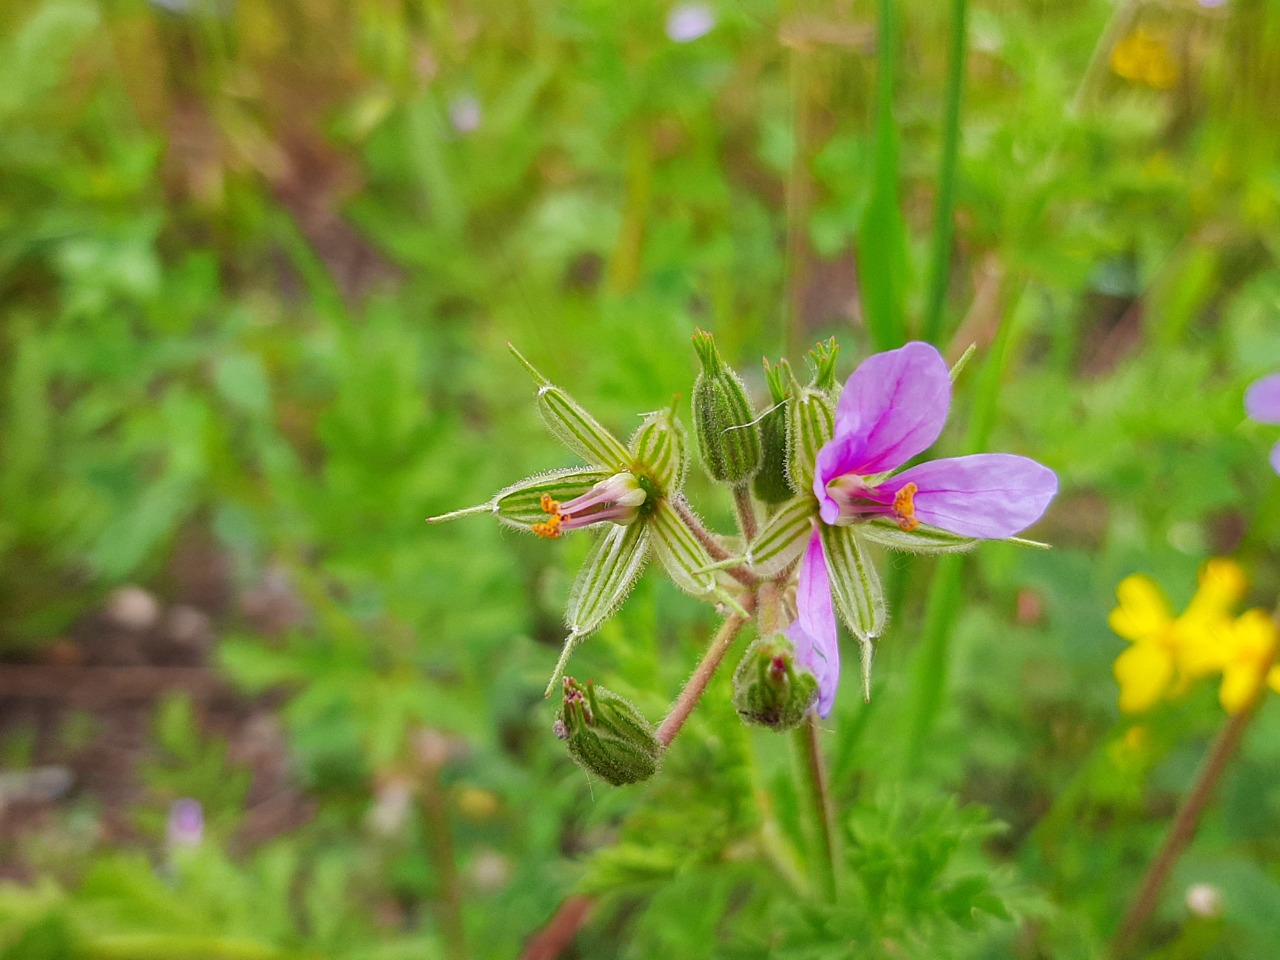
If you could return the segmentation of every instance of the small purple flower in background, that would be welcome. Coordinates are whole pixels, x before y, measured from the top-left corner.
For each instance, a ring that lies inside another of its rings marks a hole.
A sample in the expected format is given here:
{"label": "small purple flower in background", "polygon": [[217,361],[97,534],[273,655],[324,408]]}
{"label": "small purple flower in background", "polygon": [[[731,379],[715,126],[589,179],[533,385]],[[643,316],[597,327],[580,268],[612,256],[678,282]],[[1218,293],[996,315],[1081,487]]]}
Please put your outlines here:
{"label": "small purple flower in background", "polygon": [[832,601],[828,570],[819,533],[815,527],[802,560],[798,580],[796,604],[798,617],[784,632],[794,645],[797,663],[810,671],[818,684],[817,713],[824,718],[828,716],[833,704],[839,677],[840,664],[837,623]]}
{"label": "small purple flower in background", "polygon": [[[1267,424],[1280,424],[1280,372],[1265,377],[1253,383],[1248,389],[1245,396],[1245,407],[1247,416],[1257,422]],[[1280,474],[1280,442],[1271,451],[1270,463],[1276,472]]]}
{"label": "small purple flower in background", "polygon": [[888,517],[908,532],[922,523],[971,538],[999,539],[1016,535],[1041,517],[1058,488],[1055,472],[1030,459],[1008,454],[982,454],[925,462],[890,477],[885,475],[934,444],[944,427],[952,394],[948,366],[934,346],[914,341],[901,348],[869,357],[851,374],[837,406],[834,437],[818,453],[814,485],[823,522],[835,525],[853,524],[877,517]]}
{"label": "small purple flower in background", "polygon": [[686,43],[700,38],[710,32],[716,22],[714,12],[710,6],[700,3],[686,3],[677,5],[670,10],[666,23],[666,32],[670,40],[679,43]]}
{"label": "small purple flower in background", "polygon": [[167,826],[167,842],[171,850],[198,846],[202,842],[204,833],[204,821],[202,805],[197,800],[190,798],[181,798],[171,804]]}
{"label": "small purple flower in background", "polygon": [[448,113],[450,121],[456,131],[462,134],[471,133],[478,129],[482,121],[482,109],[479,101],[473,94],[461,94],[454,97],[448,105]]}

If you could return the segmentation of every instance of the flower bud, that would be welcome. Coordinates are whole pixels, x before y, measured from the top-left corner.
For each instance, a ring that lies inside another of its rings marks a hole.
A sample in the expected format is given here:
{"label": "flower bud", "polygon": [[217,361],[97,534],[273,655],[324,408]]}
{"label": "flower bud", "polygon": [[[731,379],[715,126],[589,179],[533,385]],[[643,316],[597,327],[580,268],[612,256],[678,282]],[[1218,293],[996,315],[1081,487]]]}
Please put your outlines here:
{"label": "flower bud", "polygon": [[745,722],[784,731],[794,728],[801,722],[814,704],[818,694],[818,684],[812,673],[802,668],[797,669],[793,644],[782,633],[771,636],[758,638],[749,648],[734,673],[734,706]]}
{"label": "flower bud", "polygon": [[564,696],[561,713],[555,725],[556,735],[567,741],[570,756],[583,767],[614,786],[645,781],[656,772],[661,749],[649,723],[630,702],[589,681],[583,686],[570,676],[563,679]]}
{"label": "flower bud", "polygon": [[760,466],[762,454],[760,432],[743,384],[737,374],[722,361],[711,334],[699,330],[692,339],[703,368],[693,387],[692,402],[696,433],[704,466],[712,479],[738,485],[752,478]]}
{"label": "flower bud", "polygon": [[768,504],[778,504],[789,500],[794,494],[787,475],[786,461],[788,452],[786,403],[790,395],[790,383],[792,379],[787,361],[783,360],[776,366],[764,361],[765,376],[770,390],[771,407],[761,420],[762,462],[752,484],[756,498]]}

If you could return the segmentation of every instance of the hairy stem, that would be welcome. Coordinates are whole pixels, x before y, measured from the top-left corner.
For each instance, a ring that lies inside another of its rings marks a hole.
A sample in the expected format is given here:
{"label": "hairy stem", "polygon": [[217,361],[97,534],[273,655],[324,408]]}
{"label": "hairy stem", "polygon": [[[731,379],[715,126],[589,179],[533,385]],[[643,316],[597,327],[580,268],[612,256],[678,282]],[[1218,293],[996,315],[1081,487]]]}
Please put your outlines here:
{"label": "hairy stem", "polygon": [[[724,621],[689,680],[681,691],[671,709],[658,728],[656,738],[664,748],[668,747],[682,728],[722,661],[729,648],[746,621],[740,614],[733,614]],[[743,605],[749,609],[754,605],[754,597],[748,596],[743,598]]]}
{"label": "hairy stem", "polygon": [[[675,497],[670,502],[676,512],[689,528],[699,542],[708,552],[715,561],[720,562],[734,559],[717,536],[708,530],[686,501],[681,497]],[[727,573],[744,586],[755,586],[756,579],[744,565],[738,565],[722,567]]]}
{"label": "hairy stem", "polygon": [[748,484],[739,484],[734,486],[733,491],[735,506],[742,532],[748,544],[755,539],[758,531],[756,513]]}
{"label": "hairy stem", "polygon": [[1137,893],[1120,923],[1112,943],[1110,954],[1115,960],[1130,955],[1138,944],[1142,933],[1157,905],[1161,891],[1178,860],[1195,835],[1201,818],[1224,772],[1257,708],[1265,689],[1266,667],[1261,672],[1258,692],[1251,703],[1228,718],[1194,782],[1179,808],[1160,848],[1140,882]]}
{"label": "hairy stem", "polygon": [[795,731],[796,745],[802,757],[804,777],[807,784],[821,852],[821,883],[828,900],[835,901],[837,893],[838,858],[834,812],[830,795],[826,770],[819,742],[816,714],[811,711],[804,724]]}

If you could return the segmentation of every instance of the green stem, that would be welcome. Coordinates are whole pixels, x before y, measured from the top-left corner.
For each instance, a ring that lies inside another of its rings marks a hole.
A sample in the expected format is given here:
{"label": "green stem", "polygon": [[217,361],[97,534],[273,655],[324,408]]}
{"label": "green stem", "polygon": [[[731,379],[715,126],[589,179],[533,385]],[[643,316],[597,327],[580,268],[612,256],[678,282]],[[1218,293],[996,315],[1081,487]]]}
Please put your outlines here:
{"label": "green stem", "polygon": [[1194,836],[1204,811],[1229,761],[1237,749],[1244,732],[1256,710],[1260,698],[1255,698],[1254,702],[1229,718],[1175,817],[1159,850],[1143,877],[1133,901],[1119,925],[1111,947],[1110,955],[1117,960],[1132,953],[1158,902],[1160,893],[1179,858]]}
{"label": "green stem", "polygon": [[952,27],[942,146],[938,179],[938,197],[933,242],[931,275],[922,331],[923,340],[938,344],[941,334],[943,310],[948,286],[953,228],[959,135],[967,46],[967,0],[952,0]]}
{"label": "green stem", "polygon": [[[656,737],[663,748],[668,747],[684,725],[745,622],[746,618],[738,614],[732,614],[721,626],[700,662],[656,732]],[[753,606],[753,599],[749,594],[744,600],[744,604]]]}
{"label": "green stem", "polygon": [[835,901],[837,896],[838,860],[834,812],[830,795],[825,765],[819,741],[816,714],[811,712],[803,725],[794,732],[796,746],[801,755],[804,778],[808,788],[808,793],[821,851],[821,884],[828,901]]}
{"label": "green stem", "polygon": [[438,768],[429,765],[424,774],[421,797],[421,807],[427,830],[431,862],[436,871],[441,889],[439,899],[439,922],[446,955],[450,960],[466,960],[467,955],[462,914],[462,896],[453,846],[452,833]]}

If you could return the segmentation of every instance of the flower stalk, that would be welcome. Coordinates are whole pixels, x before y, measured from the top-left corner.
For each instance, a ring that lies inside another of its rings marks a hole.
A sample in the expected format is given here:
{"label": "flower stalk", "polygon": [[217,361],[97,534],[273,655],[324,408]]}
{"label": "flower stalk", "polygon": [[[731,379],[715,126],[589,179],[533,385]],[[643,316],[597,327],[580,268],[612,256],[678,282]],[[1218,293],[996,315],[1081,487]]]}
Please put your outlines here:
{"label": "flower stalk", "polygon": [[[663,749],[668,748],[684,725],[747,619],[742,613],[733,613],[723,622],[689,680],[681,691],[671,709],[658,728],[656,738]],[[743,608],[748,615],[754,604],[754,598],[748,596],[743,598]]]}

